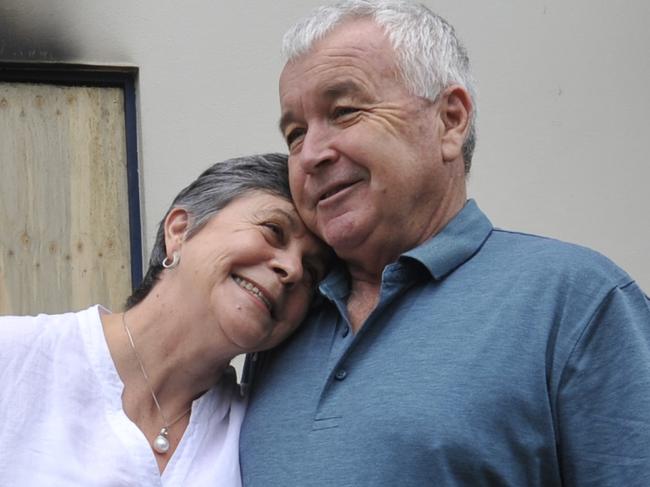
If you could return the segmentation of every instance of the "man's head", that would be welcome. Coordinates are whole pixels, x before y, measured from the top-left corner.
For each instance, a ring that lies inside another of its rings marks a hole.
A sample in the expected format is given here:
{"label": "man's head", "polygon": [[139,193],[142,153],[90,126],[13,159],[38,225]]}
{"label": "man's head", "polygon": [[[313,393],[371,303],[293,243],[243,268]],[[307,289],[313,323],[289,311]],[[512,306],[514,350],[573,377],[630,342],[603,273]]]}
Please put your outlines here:
{"label": "man's head", "polygon": [[288,63],[307,53],[319,39],[323,38],[339,24],[357,18],[372,18],[386,33],[394,50],[400,74],[407,88],[413,94],[433,101],[444,87],[454,84],[463,85],[470,95],[473,107],[468,134],[463,146],[463,154],[466,174],[470,172],[472,157],[476,142],[476,93],[468,55],[464,47],[456,36],[454,28],[444,19],[420,4],[399,0],[378,1],[366,0],[347,0],[331,5],[319,7],[285,33],[282,44],[282,58]]}
{"label": "man's head", "polygon": [[324,238],[348,264],[356,260],[365,268],[381,268],[402,252],[422,242],[437,232],[465,201],[465,173],[471,159],[473,106],[467,58],[449,25],[423,7],[397,1],[371,2],[353,0],[320,9],[285,35],[284,52],[288,59],[280,79],[281,129],[290,149],[289,164],[291,189],[298,208],[308,227]]}

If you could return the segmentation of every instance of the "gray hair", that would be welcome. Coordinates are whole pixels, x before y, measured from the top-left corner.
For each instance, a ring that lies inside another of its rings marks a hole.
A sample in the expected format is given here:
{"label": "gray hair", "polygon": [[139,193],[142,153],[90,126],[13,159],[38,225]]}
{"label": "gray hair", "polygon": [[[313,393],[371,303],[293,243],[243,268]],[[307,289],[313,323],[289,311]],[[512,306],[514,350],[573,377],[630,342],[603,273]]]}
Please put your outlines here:
{"label": "gray hair", "polygon": [[[400,0],[344,0],[337,3],[317,8],[287,31],[283,37],[282,54],[285,61],[290,62],[307,53],[317,41],[323,38],[337,26],[350,19],[371,18],[384,30],[396,53],[398,67],[406,87],[412,94],[434,101],[443,89],[453,84],[459,84],[466,88],[475,107],[476,94],[467,51],[456,36],[454,29],[448,22],[423,5]],[[470,171],[472,157],[476,142],[476,109],[472,109],[468,134],[463,144],[463,156],[466,174]]]}
{"label": "gray hair", "polygon": [[213,164],[176,196],[159,225],[154,245],[151,253],[148,270],[141,284],[126,301],[126,309],[133,307],[147,296],[157,281],[163,268],[162,263],[166,256],[164,226],[165,218],[175,208],[182,208],[188,212],[189,218],[188,229],[186,235],[188,239],[200,231],[211,218],[235,199],[256,190],[263,191],[291,200],[288,179],[287,156],[279,153],[271,153],[235,158]]}

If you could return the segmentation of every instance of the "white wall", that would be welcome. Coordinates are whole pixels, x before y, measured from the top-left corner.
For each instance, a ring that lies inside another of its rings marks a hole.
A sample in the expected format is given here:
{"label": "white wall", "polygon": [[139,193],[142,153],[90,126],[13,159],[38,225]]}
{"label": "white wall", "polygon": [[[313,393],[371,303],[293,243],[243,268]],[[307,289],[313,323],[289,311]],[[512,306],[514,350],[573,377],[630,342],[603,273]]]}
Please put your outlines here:
{"label": "white wall", "polygon": [[[645,0],[451,1],[425,1],[453,24],[470,52],[479,89],[479,139],[469,190],[497,226],[549,235],[595,248],[619,263],[650,293],[650,190],[650,168],[645,151],[650,125],[650,55],[650,3]],[[0,0],[0,60],[42,60],[139,66],[140,153],[144,230],[147,249],[151,244],[158,220],[177,191],[210,163],[235,155],[285,149],[277,129],[277,78],[280,70],[279,45],[283,30],[321,1],[287,0],[249,2],[134,0]]]}

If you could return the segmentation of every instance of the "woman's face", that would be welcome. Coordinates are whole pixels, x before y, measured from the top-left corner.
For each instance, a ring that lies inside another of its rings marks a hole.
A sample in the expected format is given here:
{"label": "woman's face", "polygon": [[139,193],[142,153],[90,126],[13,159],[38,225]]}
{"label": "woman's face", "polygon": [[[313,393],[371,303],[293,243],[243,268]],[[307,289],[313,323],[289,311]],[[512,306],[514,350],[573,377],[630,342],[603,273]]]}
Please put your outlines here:
{"label": "woman's face", "polygon": [[193,309],[203,309],[203,318],[209,327],[221,336],[240,353],[266,349],[274,346],[295,330],[305,315],[318,282],[323,278],[331,255],[325,246],[305,228],[292,203],[283,198],[261,191],[248,193],[233,201],[220,211],[197,233],[188,239],[183,239],[177,248],[182,256],[179,266],[170,272],[177,272]]}

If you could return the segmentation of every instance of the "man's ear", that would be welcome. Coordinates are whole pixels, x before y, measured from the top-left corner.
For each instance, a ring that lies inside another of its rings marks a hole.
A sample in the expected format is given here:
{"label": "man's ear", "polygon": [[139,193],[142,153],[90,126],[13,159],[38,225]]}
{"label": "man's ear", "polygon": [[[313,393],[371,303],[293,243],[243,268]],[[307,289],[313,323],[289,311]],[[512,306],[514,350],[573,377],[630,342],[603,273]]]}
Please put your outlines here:
{"label": "man's ear", "polygon": [[180,248],[185,239],[189,224],[189,217],[188,213],[185,209],[176,207],[171,210],[166,217],[164,222],[165,246],[167,252],[167,256],[171,258],[173,252],[180,250]]}
{"label": "man's ear", "polygon": [[452,162],[460,158],[462,161],[462,147],[468,132],[470,123],[470,118],[473,110],[473,106],[471,98],[467,90],[463,87],[459,85],[452,85],[444,90],[440,96],[440,115],[443,126],[443,133],[441,139],[441,149],[444,162]]}

